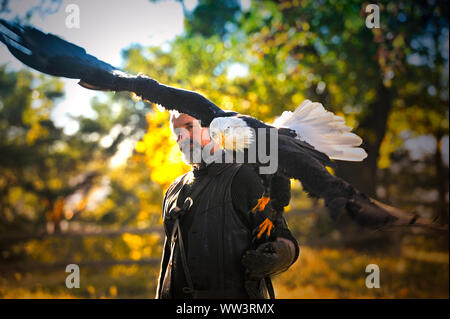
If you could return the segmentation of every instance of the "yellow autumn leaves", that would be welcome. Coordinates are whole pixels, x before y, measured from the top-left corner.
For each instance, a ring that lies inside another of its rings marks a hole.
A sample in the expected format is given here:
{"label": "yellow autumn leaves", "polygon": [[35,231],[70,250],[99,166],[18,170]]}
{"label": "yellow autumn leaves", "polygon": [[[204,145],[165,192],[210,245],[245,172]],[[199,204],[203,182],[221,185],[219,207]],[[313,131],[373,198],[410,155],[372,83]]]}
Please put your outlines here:
{"label": "yellow autumn leaves", "polygon": [[161,185],[165,188],[169,186],[176,178],[189,170],[189,166],[182,161],[180,152],[169,127],[169,113],[157,111],[155,107],[152,111],[147,114],[146,118],[148,125],[148,129],[143,139],[137,142],[135,146],[136,151],[146,155],[146,163],[150,171],[151,180]]}

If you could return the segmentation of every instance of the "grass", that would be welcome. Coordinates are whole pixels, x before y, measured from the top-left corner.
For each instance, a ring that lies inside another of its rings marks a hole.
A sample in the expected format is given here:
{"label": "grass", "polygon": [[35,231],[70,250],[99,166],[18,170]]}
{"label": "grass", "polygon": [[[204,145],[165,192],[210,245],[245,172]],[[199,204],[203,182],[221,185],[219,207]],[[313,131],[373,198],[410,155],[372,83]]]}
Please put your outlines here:
{"label": "grass", "polygon": [[[298,261],[287,271],[273,279],[277,298],[290,299],[329,298],[449,298],[449,272],[448,253],[434,253],[407,247],[397,256],[391,256],[380,253],[370,253],[360,252],[350,249],[314,248],[302,246]],[[65,285],[65,279],[68,274],[63,271],[31,272],[0,274],[0,298],[7,298],[154,298],[158,271],[157,267],[133,265],[128,267],[120,265],[101,269],[81,269],[80,288],[67,289]],[[368,264],[377,264],[380,270],[380,288],[367,288],[365,284],[367,274],[365,270]]]}
{"label": "grass", "polygon": [[[448,253],[437,253],[438,258],[422,260],[416,257],[425,252],[419,250],[417,255],[411,255],[411,247],[406,255],[396,256],[386,256],[381,253],[375,254],[361,253],[351,249],[331,249],[327,248],[317,249],[302,247],[299,260],[287,271],[273,280],[277,295],[277,298],[290,299],[329,298],[449,298],[449,274]],[[366,267],[369,263],[378,265],[380,272],[380,288],[366,288],[366,277],[371,273],[366,273]]]}

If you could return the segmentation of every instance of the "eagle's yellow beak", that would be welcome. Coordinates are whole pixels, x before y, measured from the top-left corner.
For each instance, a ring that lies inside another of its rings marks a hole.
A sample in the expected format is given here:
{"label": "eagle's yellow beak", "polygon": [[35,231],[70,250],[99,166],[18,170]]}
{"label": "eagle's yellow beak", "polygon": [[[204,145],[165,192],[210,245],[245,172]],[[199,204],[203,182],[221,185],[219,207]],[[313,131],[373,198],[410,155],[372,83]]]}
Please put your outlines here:
{"label": "eagle's yellow beak", "polygon": [[225,149],[225,136],[223,132],[220,132],[219,135],[219,144],[222,149]]}

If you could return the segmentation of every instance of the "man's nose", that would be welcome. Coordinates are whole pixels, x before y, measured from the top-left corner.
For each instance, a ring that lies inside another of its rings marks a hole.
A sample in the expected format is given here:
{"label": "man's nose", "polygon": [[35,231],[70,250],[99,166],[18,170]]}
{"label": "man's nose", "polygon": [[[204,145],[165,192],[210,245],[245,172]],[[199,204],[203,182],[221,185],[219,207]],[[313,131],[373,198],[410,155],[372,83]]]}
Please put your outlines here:
{"label": "man's nose", "polygon": [[190,137],[188,136],[190,135],[185,132],[181,131],[177,136],[177,143],[181,142],[187,138]]}

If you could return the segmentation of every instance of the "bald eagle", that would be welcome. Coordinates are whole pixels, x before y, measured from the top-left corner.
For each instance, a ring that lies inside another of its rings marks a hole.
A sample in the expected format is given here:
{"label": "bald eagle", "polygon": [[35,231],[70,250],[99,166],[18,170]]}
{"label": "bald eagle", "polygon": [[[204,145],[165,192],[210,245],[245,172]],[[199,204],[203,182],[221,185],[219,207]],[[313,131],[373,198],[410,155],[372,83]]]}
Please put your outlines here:
{"label": "bald eagle", "polygon": [[[324,109],[321,104],[305,100],[294,112],[286,111],[272,123],[265,123],[255,118],[233,112],[223,110],[203,96],[195,92],[164,85],[145,75],[130,75],[86,53],[84,49],[51,34],[46,34],[31,26],[23,26],[0,19],[0,39],[14,56],[25,64],[37,70],[50,75],[78,79],[81,86],[89,89],[111,91],[130,91],[146,100],[160,105],[169,110],[173,110],[190,115],[200,121],[202,126],[210,128],[211,138],[223,146],[225,150],[246,151],[262,137],[255,133],[260,128],[270,137],[275,131],[277,136],[278,168],[274,174],[261,175],[265,186],[265,192],[253,210],[259,211],[270,202],[270,189],[271,181],[274,176],[284,179],[298,179],[309,194],[316,197],[323,198],[332,216],[345,209],[361,225],[372,228],[378,228],[383,226],[416,223],[421,220],[409,214],[403,215],[394,210],[367,197],[345,181],[329,173],[326,167],[336,165],[332,160],[361,161],[368,155],[360,146],[362,141],[360,137],[351,132],[351,128],[345,125],[344,119]],[[282,207],[266,218],[260,227],[258,236],[265,234],[269,236],[276,216],[281,213]]]}

